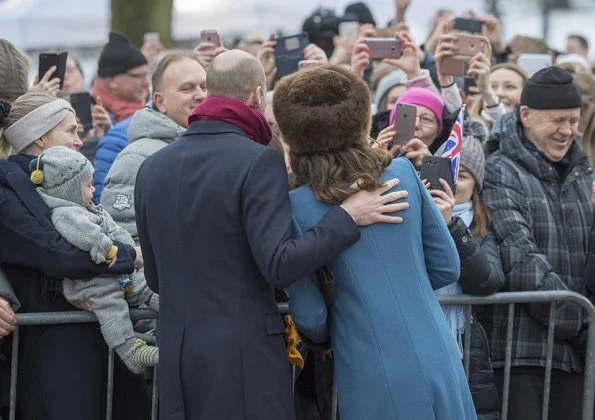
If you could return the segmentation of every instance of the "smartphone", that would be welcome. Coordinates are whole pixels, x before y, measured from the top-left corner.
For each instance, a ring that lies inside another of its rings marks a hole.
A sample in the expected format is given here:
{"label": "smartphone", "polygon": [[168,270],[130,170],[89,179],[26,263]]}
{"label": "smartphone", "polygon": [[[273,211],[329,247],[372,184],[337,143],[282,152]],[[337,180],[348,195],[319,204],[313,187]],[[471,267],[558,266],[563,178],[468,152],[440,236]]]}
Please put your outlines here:
{"label": "smartphone", "polygon": [[316,67],[322,64],[319,61],[315,60],[302,60],[298,62],[298,69],[302,69],[312,67]]}
{"label": "smartphone", "polygon": [[457,17],[454,21],[454,30],[461,31],[471,33],[482,33],[483,26],[483,22],[481,20],[470,18],[461,17]]}
{"label": "smartphone", "polygon": [[218,30],[204,30],[201,32],[200,39],[200,43],[206,42],[207,43],[211,43],[218,47],[222,45],[220,37],[217,31]]}
{"label": "smartphone", "polygon": [[72,106],[75,111],[76,116],[80,119],[81,123],[86,131],[90,130],[93,126],[92,121],[92,106],[93,102],[91,96],[89,92],[82,92],[80,93],[75,93],[70,95],[70,102]]}
{"label": "smartphone", "polygon": [[526,71],[529,77],[534,76],[532,75],[544,68],[552,66],[553,64],[552,56],[549,54],[519,54],[517,61],[517,64]]}
{"label": "smartphone", "polygon": [[435,156],[425,156],[422,161],[419,177],[430,182],[430,190],[434,189],[444,191],[444,188],[438,179],[443,179],[447,182],[454,194],[456,194],[456,187],[453,178],[451,166],[451,159]]}
{"label": "smartphone", "polygon": [[341,22],[338,27],[340,36],[347,39],[350,43],[354,44],[357,40],[359,36],[360,26],[359,22],[350,21],[348,22]]}
{"label": "smartphone", "polygon": [[398,145],[404,145],[412,139],[414,138],[414,135],[416,123],[416,112],[417,110],[415,106],[403,103],[399,103],[397,106],[394,126],[396,133],[395,140],[393,144]]}
{"label": "smartphone", "polygon": [[448,75],[464,77],[467,77],[467,73],[469,69],[469,62],[468,64],[469,57],[461,56],[448,56],[442,58],[440,62],[440,70],[443,74]]}
{"label": "smartphone", "polygon": [[465,77],[464,81],[464,85],[463,89],[466,95],[474,95],[479,93],[478,87],[475,79],[467,77]]}
{"label": "smartphone", "polygon": [[143,38],[144,42],[147,43],[159,43],[160,41],[160,34],[157,32],[146,32],[148,33],[144,33]]}
{"label": "smartphone", "polygon": [[275,51],[275,57],[277,69],[277,73],[276,78],[278,79],[295,72],[299,69],[299,63],[303,58],[303,51],[309,43],[309,38],[307,33],[304,32],[299,34],[275,38],[276,42]]}
{"label": "smartphone", "polygon": [[59,53],[43,53],[39,55],[39,59],[38,76],[40,80],[45,74],[52,66],[56,66],[56,70],[50,78],[50,80],[56,77],[60,79],[60,83],[59,88],[62,89],[63,87],[66,68],[67,57],[68,53],[66,52]]}
{"label": "smartphone", "polygon": [[369,55],[370,59],[386,59],[384,58],[396,59],[400,58],[402,54],[401,46],[399,41],[393,38],[364,38],[363,42],[367,44],[369,48]]}
{"label": "smartphone", "polygon": [[464,56],[472,57],[479,53],[484,52],[484,38],[478,35],[462,34],[457,34],[457,39],[454,43],[457,48],[458,48],[457,55]]}

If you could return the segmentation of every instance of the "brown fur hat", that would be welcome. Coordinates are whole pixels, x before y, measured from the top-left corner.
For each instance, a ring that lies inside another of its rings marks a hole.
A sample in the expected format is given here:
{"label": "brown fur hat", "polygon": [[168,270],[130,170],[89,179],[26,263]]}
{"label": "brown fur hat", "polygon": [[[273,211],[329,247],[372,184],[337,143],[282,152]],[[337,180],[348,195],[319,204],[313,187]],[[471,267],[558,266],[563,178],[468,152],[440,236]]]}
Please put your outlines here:
{"label": "brown fur hat", "polygon": [[280,131],[293,154],[322,153],[344,149],[349,146],[361,144],[367,138],[371,122],[371,102],[369,90],[364,82],[350,71],[334,65],[327,65],[301,70],[282,79],[275,87],[273,109]]}

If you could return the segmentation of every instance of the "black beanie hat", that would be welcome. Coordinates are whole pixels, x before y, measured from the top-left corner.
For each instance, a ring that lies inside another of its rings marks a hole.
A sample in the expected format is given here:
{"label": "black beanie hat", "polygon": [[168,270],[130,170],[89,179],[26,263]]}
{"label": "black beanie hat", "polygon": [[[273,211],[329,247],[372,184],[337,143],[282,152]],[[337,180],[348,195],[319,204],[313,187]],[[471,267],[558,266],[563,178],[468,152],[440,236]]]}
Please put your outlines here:
{"label": "black beanie hat", "polygon": [[528,106],[530,108],[539,110],[556,109],[567,109],[580,108],[582,104],[581,96],[577,86],[571,73],[564,69],[552,66],[543,69],[534,74],[526,83],[522,92],[520,104]]}
{"label": "black beanie hat", "polygon": [[347,6],[345,10],[345,17],[352,15],[360,24],[371,24],[376,26],[376,24],[372,14],[370,10],[366,4],[362,2],[358,2],[356,3],[352,3]]}
{"label": "black beanie hat", "polygon": [[147,60],[137,47],[131,44],[129,40],[123,35],[116,32],[110,32],[109,41],[104,47],[99,58],[98,69],[97,73],[99,77],[109,77],[124,73],[136,67],[148,64]]}

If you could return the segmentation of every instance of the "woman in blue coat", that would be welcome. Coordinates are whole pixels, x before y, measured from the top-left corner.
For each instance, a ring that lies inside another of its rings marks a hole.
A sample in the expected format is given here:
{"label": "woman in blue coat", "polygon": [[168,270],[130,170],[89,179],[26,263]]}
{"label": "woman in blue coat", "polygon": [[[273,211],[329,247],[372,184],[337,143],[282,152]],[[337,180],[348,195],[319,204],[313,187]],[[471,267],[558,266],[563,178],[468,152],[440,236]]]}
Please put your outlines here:
{"label": "woman in blue coat", "polygon": [[400,178],[399,188],[408,191],[409,209],[403,213],[403,222],[397,225],[379,224],[361,229],[361,239],[328,266],[336,278],[332,308],[329,314],[315,277],[306,278],[289,287],[291,313],[299,329],[312,341],[324,343],[330,336],[333,348],[341,419],[423,420],[438,419],[461,420],[477,418],[457,347],[433,291],[456,281],[459,276],[459,261],[455,244],[433,200],[419,179],[413,166],[405,159],[392,160],[385,152],[370,147],[367,137],[370,123],[370,99],[366,84],[349,72],[333,65],[300,71],[280,81],[275,90],[274,111],[281,132],[290,149],[290,160],[299,188],[291,193],[295,235],[300,235],[313,226],[337,203],[359,189],[371,189],[391,178]]}

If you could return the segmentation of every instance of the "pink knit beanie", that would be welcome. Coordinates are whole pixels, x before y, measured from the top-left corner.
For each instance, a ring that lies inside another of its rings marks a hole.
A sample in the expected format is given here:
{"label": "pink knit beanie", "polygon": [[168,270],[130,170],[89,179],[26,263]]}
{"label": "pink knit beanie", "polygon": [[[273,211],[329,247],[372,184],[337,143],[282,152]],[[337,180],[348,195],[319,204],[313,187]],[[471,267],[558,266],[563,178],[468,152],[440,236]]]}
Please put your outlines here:
{"label": "pink knit beanie", "polygon": [[430,110],[434,115],[438,121],[440,132],[443,130],[443,122],[442,118],[444,103],[441,97],[429,89],[425,88],[412,87],[405,92],[404,94],[400,96],[397,102],[390,112],[390,125],[394,124],[397,104],[401,103],[423,106]]}

